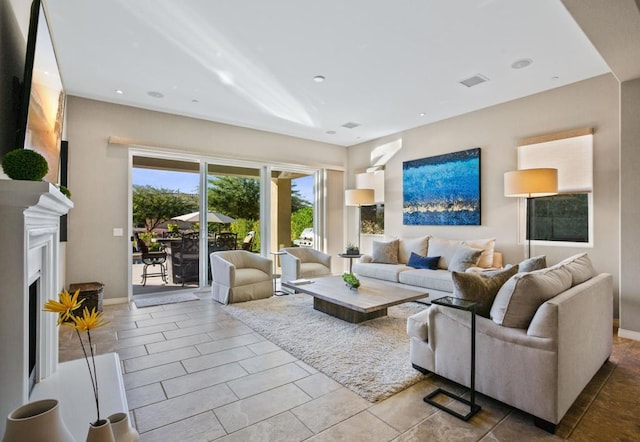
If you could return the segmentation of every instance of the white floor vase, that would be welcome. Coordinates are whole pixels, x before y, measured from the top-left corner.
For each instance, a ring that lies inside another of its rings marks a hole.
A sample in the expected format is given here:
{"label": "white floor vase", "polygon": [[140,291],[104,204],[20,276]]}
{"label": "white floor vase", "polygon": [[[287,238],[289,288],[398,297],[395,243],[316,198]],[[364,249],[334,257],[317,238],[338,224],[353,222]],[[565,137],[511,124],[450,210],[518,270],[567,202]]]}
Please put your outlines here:
{"label": "white floor vase", "polygon": [[113,414],[108,418],[111,423],[111,426],[114,437],[115,442],[139,442],[139,435],[137,431],[129,423],[129,418],[127,413],[121,413],[123,412]]}
{"label": "white floor vase", "polygon": [[11,412],[7,418],[6,427],[3,442],[22,442],[26,441],[35,442],[74,442],[75,440],[65,425],[60,412],[60,408],[58,400],[52,399],[45,399],[25,404]]}

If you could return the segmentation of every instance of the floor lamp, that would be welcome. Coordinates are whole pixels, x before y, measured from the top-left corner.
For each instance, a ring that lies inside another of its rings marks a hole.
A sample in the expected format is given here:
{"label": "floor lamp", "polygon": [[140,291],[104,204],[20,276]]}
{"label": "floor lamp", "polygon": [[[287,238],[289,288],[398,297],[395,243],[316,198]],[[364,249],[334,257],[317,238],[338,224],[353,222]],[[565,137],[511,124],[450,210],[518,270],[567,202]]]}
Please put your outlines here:
{"label": "floor lamp", "polygon": [[361,207],[375,204],[374,189],[349,189],[345,191],[345,206],[354,206],[358,207],[358,249],[360,249],[361,218]]}
{"label": "floor lamp", "polygon": [[504,197],[524,197],[527,201],[527,205],[526,209],[527,215],[526,234],[528,237],[528,253],[527,257],[531,258],[531,239],[532,233],[530,229],[531,225],[532,210],[531,201],[534,198],[553,195],[558,193],[558,173],[557,169],[549,168],[536,168],[532,169],[525,169],[507,172],[504,175]]}

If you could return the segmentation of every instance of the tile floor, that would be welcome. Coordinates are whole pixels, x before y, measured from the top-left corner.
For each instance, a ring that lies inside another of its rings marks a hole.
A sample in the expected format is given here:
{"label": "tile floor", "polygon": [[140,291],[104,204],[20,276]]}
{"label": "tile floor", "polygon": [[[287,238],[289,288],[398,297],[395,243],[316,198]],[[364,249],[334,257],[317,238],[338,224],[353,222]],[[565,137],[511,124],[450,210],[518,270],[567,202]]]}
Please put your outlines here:
{"label": "tile floor", "polygon": [[[614,354],[593,379],[562,421],[555,436],[535,428],[531,416],[484,396],[478,396],[483,411],[466,423],[422,402],[423,397],[439,385],[463,393],[462,388],[436,376],[426,376],[423,381],[379,403],[370,403],[281,349],[226,313],[211,299],[137,309],[134,305],[122,304],[105,307],[105,317],[110,323],[92,334],[98,353],[119,352],[131,417],[141,435],[141,441],[300,441],[359,441],[502,441],[523,440],[640,441],[640,342],[614,337]],[[81,357],[75,337],[66,326],[60,329],[60,361]]]}

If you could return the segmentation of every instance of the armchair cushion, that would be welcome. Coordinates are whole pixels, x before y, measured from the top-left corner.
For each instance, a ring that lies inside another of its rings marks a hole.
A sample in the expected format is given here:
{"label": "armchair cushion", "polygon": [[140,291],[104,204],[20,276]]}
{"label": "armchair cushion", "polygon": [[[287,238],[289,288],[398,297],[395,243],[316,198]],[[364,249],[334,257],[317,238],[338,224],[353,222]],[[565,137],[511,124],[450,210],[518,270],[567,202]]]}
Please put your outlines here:
{"label": "armchair cushion", "polygon": [[307,247],[292,247],[288,248],[282,248],[279,252],[286,252],[280,258],[280,263],[282,270],[282,281],[290,281],[302,278],[312,278],[331,274],[331,256],[323,252]]}

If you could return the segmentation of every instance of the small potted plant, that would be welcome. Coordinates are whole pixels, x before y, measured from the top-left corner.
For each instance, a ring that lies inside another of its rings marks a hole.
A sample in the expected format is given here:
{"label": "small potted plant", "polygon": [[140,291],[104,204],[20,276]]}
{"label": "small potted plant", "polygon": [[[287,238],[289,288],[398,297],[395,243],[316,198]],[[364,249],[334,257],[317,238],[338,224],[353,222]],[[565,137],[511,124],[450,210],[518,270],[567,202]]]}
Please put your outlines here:
{"label": "small potted plant", "polygon": [[342,277],[346,284],[346,285],[350,287],[350,289],[356,289],[360,286],[360,282],[358,278],[352,273],[345,272]]}
{"label": "small potted plant", "polygon": [[360,254],[358,246],[350,242],[348,242],[346,248],[346,254],[349,255],[358,255]]}
{"label": "small potted plant", "polygon": [[12,179],[18,180],[41,181],[48,172],[48,165],[46,159],[39,153],[29,149],[14,149],[6,154],[2,161],[2,166],[4,173]]}

